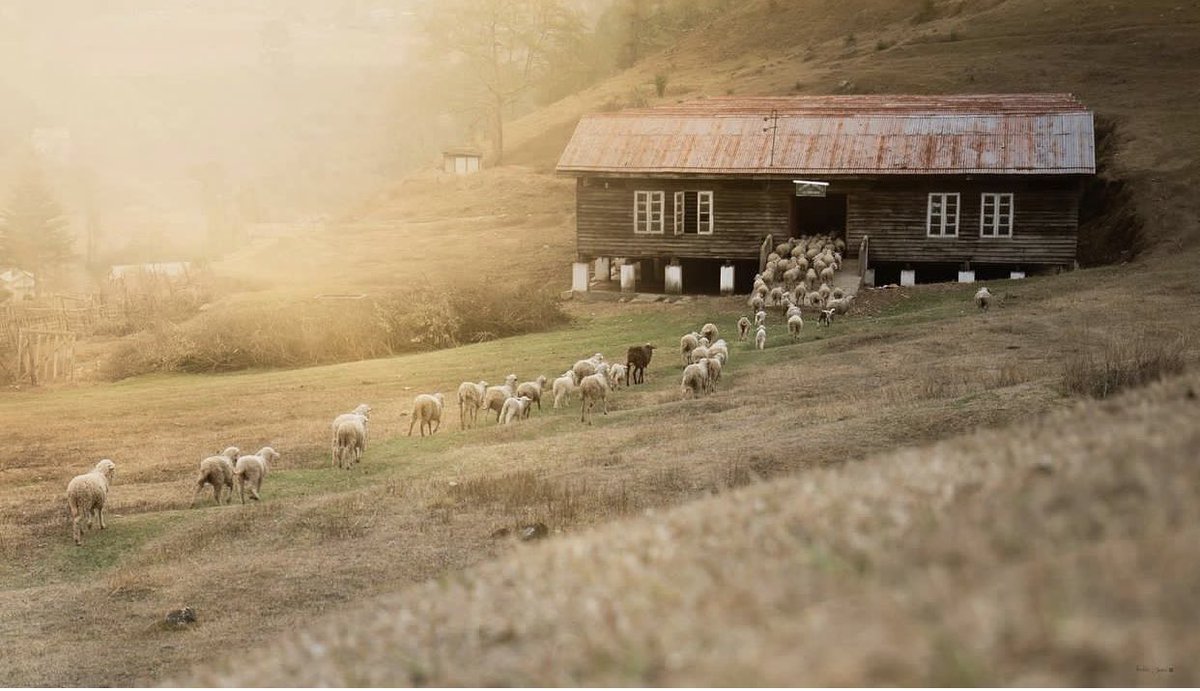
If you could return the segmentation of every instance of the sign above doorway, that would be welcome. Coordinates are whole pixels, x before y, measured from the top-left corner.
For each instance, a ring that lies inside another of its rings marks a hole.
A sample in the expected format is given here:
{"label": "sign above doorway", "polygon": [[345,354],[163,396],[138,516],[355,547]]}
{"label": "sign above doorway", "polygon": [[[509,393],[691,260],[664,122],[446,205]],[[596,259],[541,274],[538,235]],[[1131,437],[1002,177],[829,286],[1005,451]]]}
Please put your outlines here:
{"label": "sign above doorway", "polygon": [[795,187],[795,196],[800,197],[825,197],[829,183],[817,181],[793,180]]}

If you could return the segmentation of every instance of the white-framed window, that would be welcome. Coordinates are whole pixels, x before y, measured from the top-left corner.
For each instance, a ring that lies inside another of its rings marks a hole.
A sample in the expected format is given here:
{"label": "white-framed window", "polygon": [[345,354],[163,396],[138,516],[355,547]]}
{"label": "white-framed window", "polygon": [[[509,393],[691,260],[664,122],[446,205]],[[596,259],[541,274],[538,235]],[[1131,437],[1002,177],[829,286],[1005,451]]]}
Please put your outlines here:
{"label": "white-framed window", "polygon": [[960,193],[930,193],[928,197],[927,218],[927,236],[934,237],[956,237],[958,233],[960,210]]}
{"label": "white-framed window", "polygon": [[665,193],[661,191],[635,191],[634,216],[634,233],[639,234],[662,234],[664,230],[664,219]]}
{"label": "white-framed window", "polygon": [[1014,195],[1010,193],[982,193],[981,198],[980,233],[981,237],[1012,237],[1014,212]]}
{"label": "white-framed window", "polygon": [[682,191],[674,193],[674,231],[676,235],[683,234],[712,234],[714,226],[714,196],[712,191]]}

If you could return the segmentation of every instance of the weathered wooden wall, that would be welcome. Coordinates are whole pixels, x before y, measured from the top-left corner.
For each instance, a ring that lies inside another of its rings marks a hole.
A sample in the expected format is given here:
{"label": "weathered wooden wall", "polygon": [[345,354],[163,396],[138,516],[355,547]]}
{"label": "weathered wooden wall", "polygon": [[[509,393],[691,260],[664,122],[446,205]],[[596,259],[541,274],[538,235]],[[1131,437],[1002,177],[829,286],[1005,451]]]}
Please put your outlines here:
{"label": "weathered wooden wall", "polygon": [[[1073,177],[991,176],[899,176],[874,178],[820,178],[830,181],[829,194],[847,194],[846,240],[851,252],[856,252],[863,236],[870,235],[871,262],[930,263],[1069,264],[1075,260],[1078,229],[1079,180]],[[584,178],[577,182],[577,252],[583,259],[601,256],[756,259],[762,239],[770,233],[776,241],[789,236],[793,185],[787,180]],[[710,189],[714,194],[714,231],[712,235],[673,235],[673,192]],[[1013,237],[981,238],[979,228],[981,196],[983,192],[1014,193]],[[959,192],[961,207],[957,237],[939,238],[926,236],[927,195],[932,192]],[[664,191],[664,234],[646,235],[633,233],[635,190]]]}
{"label": "weathered wooden wall", "polygon": [[[577,184],[577,252],[583,259],[599,256],[703,258],[722,259],[757,259],[760,244],[767,234],[787,237],[789,205],[792,186],[788,181],[743,180],[716,180],[581,178]],[[713,191],[714,231],[711,235],[673,234],[673,195],[675,191]],[[635,190],[664,191],[664,233],[660,235],[634,234],[634,194]]]}
{"label": "weathered wooden wall", "polygon": [[[847,224],[847,244],[857,250],[864,234],[870,236],[870,262],[965,262],[1009,264],[1070,264],[1075,260],[1078,229],[1079,197],[1078,181],[1070,179],[1003,177],[991,179],[931,178],[908,177],[896,180],[861,181],[850,184]],[[996,193],[1012,192],[1014,196],[1013,237],[984,238],[980,236],[981,195],[985,192]],[[959,192],[961,205],[957,237],[927,237],[926,220],[928,193]]]}

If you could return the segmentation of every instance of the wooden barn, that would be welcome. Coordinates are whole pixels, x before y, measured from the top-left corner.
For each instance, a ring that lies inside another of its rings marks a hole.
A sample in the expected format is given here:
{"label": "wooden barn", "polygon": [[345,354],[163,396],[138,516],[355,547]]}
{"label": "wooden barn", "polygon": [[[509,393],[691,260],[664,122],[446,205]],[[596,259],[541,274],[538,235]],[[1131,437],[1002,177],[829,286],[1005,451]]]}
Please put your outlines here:
{"label": "wooden barn", "polygon": [[589,115],[582,118],[558,163],[557,172],[577,177],[577,260],[572,288],[587,291],[589,262],[600,279],[608,281],[610,261],[621,257],[623,289],[746,293],[771,241],[822,232],[842,236],[868,282],[924,281],[1002,277],[1075,264],[1081,182],[1095,172],[1093,114],[1070,94],[1008,94],[998,95],[928,96],[885,95],[711,98],[661,107]]}

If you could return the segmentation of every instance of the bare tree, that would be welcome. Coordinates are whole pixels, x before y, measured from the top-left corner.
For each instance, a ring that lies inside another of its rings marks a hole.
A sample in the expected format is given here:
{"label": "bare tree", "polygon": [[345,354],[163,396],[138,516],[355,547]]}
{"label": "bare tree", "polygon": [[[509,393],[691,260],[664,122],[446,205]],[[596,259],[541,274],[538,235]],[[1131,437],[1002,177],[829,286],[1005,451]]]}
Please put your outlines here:
{"label": "bare tree", "polygon": [[580,20],[561,0],[441,0],[433,4],[424,21],[432,59],[446,60],[454,71],[463,70],[476,91],[471,98],[485,108],[492,122],[493,140],[497,163],[502,162],[504,153],[504,119],[506,112],[547,72],[550,57],[556,53],[560,45],[578,35],[581,30]]}

